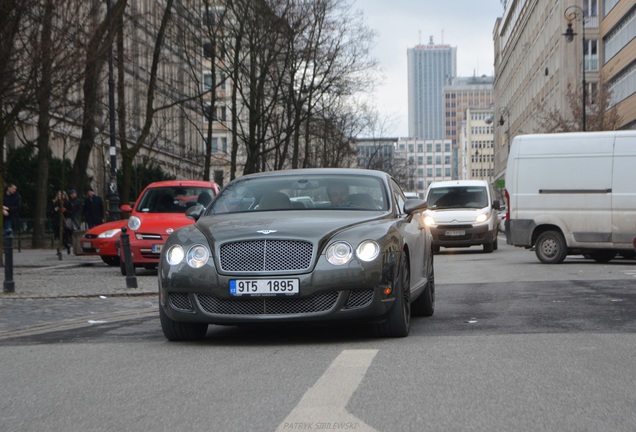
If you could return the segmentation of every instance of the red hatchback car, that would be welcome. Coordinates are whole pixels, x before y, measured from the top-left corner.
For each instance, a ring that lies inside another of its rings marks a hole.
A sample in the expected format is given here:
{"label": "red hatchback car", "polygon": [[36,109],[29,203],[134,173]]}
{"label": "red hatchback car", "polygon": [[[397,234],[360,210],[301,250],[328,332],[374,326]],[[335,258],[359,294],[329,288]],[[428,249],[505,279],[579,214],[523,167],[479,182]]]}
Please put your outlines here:
{"label": "red hatchback car", "polygon": [[[214,182],[190,180],[171,180],[152,183],[144,189],[132,208],[128,205],[122,205],[121,210],[130,214],[127,225],[133,267],[142,267],[148,269],[156,269],[163,245],[170,234],[177,229],[183,226],[193,224],[194,220],[186,218],[185,213],[186,209],[197,204],[201,204],[206,207],[218,193],[221,188]],[[120,247],[120,266],[122,274],[126,274],[125,258]]]}
{"label": "red hatchback car", "polygon": [[81,239],[81,247],[85,255],[94,255],[99,254],[103,262],[111,266],[116,266],[120,265],[120,260],[118,251],[116,247],[116,243],[119,239],[121,227],[127,224],[127,220],[120,220],[116,221],[108,222],[96,226],[88,230]]}

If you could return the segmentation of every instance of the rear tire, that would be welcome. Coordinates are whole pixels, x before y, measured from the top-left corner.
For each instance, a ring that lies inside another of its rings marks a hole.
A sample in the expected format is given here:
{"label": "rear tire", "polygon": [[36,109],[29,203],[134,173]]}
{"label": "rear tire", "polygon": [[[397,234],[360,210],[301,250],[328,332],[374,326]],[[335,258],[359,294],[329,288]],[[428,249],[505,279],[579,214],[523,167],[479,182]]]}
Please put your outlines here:
{"label": "rear tire", "polygon": [[567,255],[567,249],[565,240],[562,234],[557,231],[546,231],[538,236],[535,246],[535,253],[540,262],[547,264],[558,264],[563,262]]}
{"label": "rear tire", "polygon": [[159,307],[161,327],[165,337],[171,341],[187,341],[200,340],[204,338],[207,332],[208,324],[198,323],[185,323],[177,322],[169,318],[161,305]]}
{"label": "rear tire", "polygon": [[404,337],[408,336],[410,329],[411,306],[410,299],[410,271],[407,254],[402,253],[399,257],[393,283],[393,288],[395,299],[391,308],[385,317],[384,321],[376,324],[376,333],[382,337]]}

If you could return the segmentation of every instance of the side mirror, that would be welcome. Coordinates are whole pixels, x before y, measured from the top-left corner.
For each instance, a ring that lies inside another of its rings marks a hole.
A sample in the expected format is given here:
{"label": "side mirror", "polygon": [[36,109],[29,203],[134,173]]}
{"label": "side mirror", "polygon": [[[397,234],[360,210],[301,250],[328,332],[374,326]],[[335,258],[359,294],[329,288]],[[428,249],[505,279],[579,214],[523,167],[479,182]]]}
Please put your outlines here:
{"label": "side mirror", "polygon": [[197,204],[193,206],[186,209],[185,214],[186,217],[195,221],[197,221],[202,215],[205,210],[204,206],[200,204]]}
{"label": "side mirror", "polygon": [[128,204],[123,204],[120,206],[120,210],[123,212],[128,213],[132,212],[132,207]]}
{"label": "side mirror", "polygon": [[428,209],[428,206],[426,201],[419,199],[408,199],[404,205],[404,212],[409,215],[414,213]]}
{"label": "side mirror", "polygon": [[500,210],[501,206],[500,205],[500,201],[498,200],[493,200],[492,207],[496,210]]}

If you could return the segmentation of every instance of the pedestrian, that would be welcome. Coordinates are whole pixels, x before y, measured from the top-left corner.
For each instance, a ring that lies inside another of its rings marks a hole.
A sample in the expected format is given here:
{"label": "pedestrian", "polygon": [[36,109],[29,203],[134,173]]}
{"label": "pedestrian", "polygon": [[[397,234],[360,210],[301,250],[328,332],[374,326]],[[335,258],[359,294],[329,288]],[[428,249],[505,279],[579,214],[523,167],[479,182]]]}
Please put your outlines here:
{"label": "pedestrian", "polygon": [[21,196],[17,190],[17,186],[13,183],[8,183],[5,189],[5,192],[3,198],[3,214],[4,218],[3,229],[3,234],[6,235],[8,230],[11,230],[15,234],[19,232],[19,213],[22,203]]}
{"label": "pedestrian", "polygon": [[72,241],[73,224],[71,217],[72,213],[68,196],[65,191],[58,191],[53,201],[52,209],[50,213],[54,237],[55,240],[60,241],[60,233],[62,236],[62,246],[66,249],[68,254],[70,254]]}
{"label": "pedestrian", "polygon": [[103,223],[104,211],[103,203],[102,198],[95,194],[93,188],[88,188],[86,197],[84,201],[83,211],[84,219],[89,229],[95,226]]}
{"label": "pedestrian", "polygon": [[74,230],[80,230],[80,223],[82,216],[84,203],[78,198],[76,189],[70,189],[68,192],[70,208],[74,226]]}

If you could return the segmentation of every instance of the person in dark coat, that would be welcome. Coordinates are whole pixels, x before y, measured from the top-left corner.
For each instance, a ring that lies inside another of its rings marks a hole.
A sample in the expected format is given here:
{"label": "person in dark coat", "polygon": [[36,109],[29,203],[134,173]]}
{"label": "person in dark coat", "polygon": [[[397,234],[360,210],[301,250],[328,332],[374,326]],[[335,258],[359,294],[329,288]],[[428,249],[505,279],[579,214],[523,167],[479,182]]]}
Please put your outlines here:
{"label": "person in dark coat", "polygon": [[101,197],[97,196],[92,188],[87,189],[87,195],[84,201],[83,211],[84,217],[84,221],[86,222],[89,229],[95,226],[103,223],[104,211],[103,201],[102,201]]}
{"label": "person in dark coat", "polygon": [[72,219],[74,226],[74,230],[80,230],[80,221],[82,217],[84,204],[82,200],[78,198],[76,189],[70,189],[68,192],[71,214],[69,215]]}
{"label": "person in dark coat", "polygon": [[4,215],[3,231],[5,235],[10,228],[16,235],[19,231],[19,213],[22,203],[21,196],[17,190],[17,186],[13,183],[8,183],[5,189],[5,192],[3,198],[3,217]]}
{"label": "person in dark coat", "polygon": [[53,205],[50,213],[51,221],[51,225],[53,229],[54,239],[59,241],[60,231],[62,235],[62,244],[69,255],[71,250],[73,228],[70,217],[72,212],[71,211],[68,195],[63,191],[58,191],[53,201]]}

